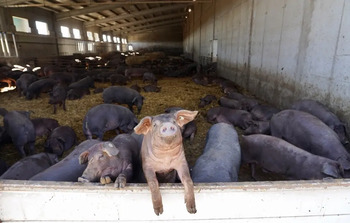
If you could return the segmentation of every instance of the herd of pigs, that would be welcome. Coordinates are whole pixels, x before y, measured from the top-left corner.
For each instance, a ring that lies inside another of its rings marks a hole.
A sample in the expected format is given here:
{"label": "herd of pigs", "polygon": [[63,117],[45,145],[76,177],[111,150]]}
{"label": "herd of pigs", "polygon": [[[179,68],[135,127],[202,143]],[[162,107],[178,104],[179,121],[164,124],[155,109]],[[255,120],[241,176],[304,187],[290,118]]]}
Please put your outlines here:
{"label": "herd of pigs", "polygon": [[[182,182],[184,186],[186,206],[189,213],[196,213],[193,182],[238,182],[238,173],[242,162],[250,164],[253,179],[256,166],[273,173],[281,174],[288,179],[303,180],[347,177],[350,169],[350,155],[345,147],[349,144],[347,128],[332,111],[323,104],[314,100],[298,100],[287,109],[283,110],[261,103],[255,98],[239,93],[234,82],[209,74],[194,63],[186,63],[177,69],[162,75],[173,77],[191,76],[196,85],[219,85],[226,96],[219,98],[215,95],[207,95],[201,98],[197,108],[204,108],[214,101],[218,101],[220,106],[207,109],[206,120],[212,124],[207,134],[205,146],[202,154],[190,169],[187,164],[183,146],[183,138],[194,139],[196,131],[196,116],[198,112],[179,107],[170,107],[164,113],[153,116],[146,116],[138,120],[134,112],[140,113],[145,98],[141,95],[139,86],[123,86],[131,79],[139,78],[150,83],[143,91],[162,91],[157,82],[157,77],[151,68],[128,68],[103,71],[90,70],[80,75],[47,69],[44,77],[39,78],[34,72],[24,72],[15,80],[19,96],[24,96],[29,100],[35,100],[42,92],[49,92],[50,96],[49,104],[53,105],[53,112],[56,113],[58,104],[65,110],[65,100],[81,98],[95,88],[94,92],[101,92],[104,103],[90,108],[83,120],[83,132],[87,139],[76,146],[77,140],[76,132],[68,126],[60,126],[56,120],[47,118],[29,119],[30,111],[9,111],[0,107],[0,113],[3,117],[4,126],[0,126],[0,144],[12,142],[23,158],[7,169],[3,168],[0,179],[33,180],[44,181],[99,182],[103,184],[114,183],[115,187],[122,188],[128,183],[137,182],[147,182],[151,191],[154,210],[157,215],[163,212],[159,183],[168,182]],[[45,144],[45,152],[35,154],[35,137],[48,135]],[[104,89],[96,89],[94,83],[102,78],[111,81],[111,86]],[[104,133],[114,129],[117,135],[112,141],[103,141]],[[74,151],[59,161],[63,153],[75,146]],[[235,128],[240,128],[244,134],[238,134]],[[4,162],[0,159],[2,167]]]}

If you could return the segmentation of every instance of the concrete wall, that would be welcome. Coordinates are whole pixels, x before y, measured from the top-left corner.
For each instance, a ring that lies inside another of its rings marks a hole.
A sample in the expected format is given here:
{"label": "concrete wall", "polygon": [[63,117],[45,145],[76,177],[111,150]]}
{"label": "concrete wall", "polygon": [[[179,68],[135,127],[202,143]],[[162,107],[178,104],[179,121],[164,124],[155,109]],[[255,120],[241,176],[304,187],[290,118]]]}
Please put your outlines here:
{"label": "concrete wall", "polygon": [[129,43],[133,45],[134,50],[138,50],[147,48],[150,49],[154,48],[158,49],[162,49],[174,51],[181,53],[183,52],[183,44],[182,40],[183,36],[183,29],[179,26],[175,26],[177,27],[172,27],[160,29],[157,29],[153,31],[140,33],[136,34],[131,33],[128,37]]}
{"label": "concrete wall", "polygon": [[[22,60],[23,62],[27,62],[43,55],[50,57],[51,56],[57,56],[56,33],[54,26],[53,19],[53,13],[37,8],[29,8],[25,10],[17,8],[6,8],[2,10],[4,11],[2,19],[4,24],[2,27],[3,31],[15,33],[15,37],[18,51],[18,55]],[[29,25],[31,29],[31,33],[16,32],[15,26],[13,24],[12,16],[15,16],[29,19]],[[50,35],[39,35],[35,25],[35,21],[47,22]],[[12,39],[8,39],[12,43]]]}
{"label": "concrete wall", "polygon": [[[200,56],[206,56],[210,45],[210,40],[218,39],[218,69],[219,75],[230,79],[249,90],[258,97],[282,108],[286,108],[297,99],[311,98],[320,101],[328,106],[343,120],[350,124],[350,34],[350,2],[346,0],[315,0],[311,1],[301,0],[214,0],[213,3],[203,4],[195,4],[194,11],[190,14],[184,29],[184,48],[186,53],[193,54],[196,61],[200,61]],[[200,38],[200,45],[195,41]]]}
{"label": "concrete wall", "polygon": [[[41,61],[60,55],[70,55],[78,53],[95,53],[102,54],[111,51],[117,51],[116,43],[102,42],[102,34],[114,36],[112,32],[104,32],[102,33],[99,27],[93,27],[85,28],[83,22],[73,19],[69,19],[61,20],[56,22],[55,15],[53,12],[34,7],[28,8],[6,8],[0,7],[0,31],[9,33],[10,37],[12,32],[15,34],[16,44],[18,50],[19,62],[26,63],[37,58]],[[25,18],[29,20],[29,25],[31,29],[31,33],[16,32],[15,26],[13,24],[12,16],[16,16]],[[51,35],[39,35],[35,27],[35,21],[42,21],[47,23]],[[100,36],[100,42],[91,41],[87,40],[86,31],[98,32]],[[63,38],[61,33],[60,26],[66,26],[70,28],[72,38]],[[73,27],[79,29],[81,33],[81,39],[74,39],[72,31]],[[88,44],[93,44],[93,51],[88,50]],[[10,46],[14,45],[12,39],[13,38],[8,38]],[[122,45],[121,47],[122,51],[127,50],[127,45]],[[14,58],[2,58],[0,53],[0,59],[8,61]],[[122,38],[126,36],[118,36]],[[77,46],[83,46],[83,48]]]}

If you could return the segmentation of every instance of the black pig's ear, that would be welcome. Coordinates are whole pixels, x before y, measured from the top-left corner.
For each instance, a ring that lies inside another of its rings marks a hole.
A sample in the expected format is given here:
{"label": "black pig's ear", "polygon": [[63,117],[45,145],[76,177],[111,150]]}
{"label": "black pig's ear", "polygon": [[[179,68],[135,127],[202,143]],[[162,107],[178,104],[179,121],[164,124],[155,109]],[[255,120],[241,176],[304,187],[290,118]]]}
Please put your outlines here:
{"label": "black pig's ear", "polygon": [[84,151],[86,152],[81,153],[79,157],[79,164],[84,164],[88,162],[89,151]]}
{"label": "black pig's ear", "polygon": [[198,111],[181,110],[178,111],[174,113],[177,124],[181,127],[194,119],[198,113]]}
{"label": "black pig's ear", "polygon": [[119,153],[119,149],[118,149],[110,142],[107,142],[103,143],[102,151],[104,152],[109,156],[117,156]]}
{"label": "black pig's ear", "polygon": [[65,143],[66,141],[64,138],[60,137],[56,139],[62,143]]}
{"label": "black pig's ear", "polygon": [[134,129],[135,133],[140,135],[141,134],[145,134],[143,135],[148,134],[146,133],[150,130],[152,123],[152,118],[149,116],[147,116],[143,118],[138,125],[134,127]]}
{"label": "black pig's ear", "polygon": [[327,175],[333,178],[340,178],[340,175],[339,170],[336,165],[332,165],[327,162],[325,162],[322,167],[322,172]]}

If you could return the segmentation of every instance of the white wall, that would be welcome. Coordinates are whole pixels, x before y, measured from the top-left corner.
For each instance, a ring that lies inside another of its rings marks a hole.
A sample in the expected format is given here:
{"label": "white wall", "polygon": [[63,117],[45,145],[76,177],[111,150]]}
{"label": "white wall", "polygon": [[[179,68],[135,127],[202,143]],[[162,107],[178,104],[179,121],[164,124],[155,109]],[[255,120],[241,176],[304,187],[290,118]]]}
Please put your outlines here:
{"label": "white wall", "polygon": [[350,208],[349,195],[350,179],[338,179],[336,180],[302,181],[248,182],[216,183],[196,183],[194,187],[197,214],[189,214],[186,209],[184,201],[184,189],[182,184],[160,184],[160,191],[162,196],[164,211],[160,216],[154,214],[149,187],[145,184],[128,184],[125,188],[117,189],[112,184],[102,185],[98,183],[21,181],[17,180],[0,180],[0,219],[4,222],[139,222],[179,222],[183,223],[202,222],[265,223],[328,223],[332,222],[343,223],[350,223]]}
{"label": "white wall", "polygon": [[[343,120],[350,124],[350,1],[344,0],[214,0],[213,3],[196,4],[184,28],[184,48],[187,54],[194,52],[194,60],[199,61],[201,56],[207,55],[209,43],[213,38],[218,39],[218,69],[219,75],[230,79],[254,93],[256,96],[284,109],[297,99],[310,98],[320,101],[328,106]],[[192,38],[201,39],[201,44],[191,42]],[[202,14],[198,22],[196,14]],[[193,14],[196,18],[193,26]],[[195,53],[199,51],[201,55]]]}

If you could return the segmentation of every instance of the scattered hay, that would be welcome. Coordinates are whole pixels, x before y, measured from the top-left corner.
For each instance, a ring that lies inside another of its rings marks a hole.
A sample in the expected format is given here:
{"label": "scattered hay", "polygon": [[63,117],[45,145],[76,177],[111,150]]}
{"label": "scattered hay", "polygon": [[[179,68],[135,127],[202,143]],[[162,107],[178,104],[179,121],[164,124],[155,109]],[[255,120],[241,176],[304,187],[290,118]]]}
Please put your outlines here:
{"label": "scattered hay", "polygon": [[[135,114],[139,120],[146,116],[151,116],[163,113],[165,109],[172,106],[176,106],[191,110],[198,110],[199,113],[196,119],[198,131],[192,143],[187,140],[184,141],[186,156],[191,166],[202,152],[205,144],[206,131],[210,128],[211,124],[207,123],[205,117],[206,111],[210,108],[219,104],[213,103],[204,108],[199,109],[198,106],[201,98],[208,94],[213,94],[218,96],[222,95],[221,89],[217,86],[213,86],[207,87],[195,84],[189,77],[181,78],[175,78],[165,77],[159,79],[158,84],[161,88],[160,93],[142,91],[141,93],[145,98],[143,107],[140,114]],[[18,97],[17,92],[13,91],[0,94],[1,107],[5,108],[10,111],[13,110],[23,110],[32,111],[31,118],[36,118],[41,117],[57,119],[60,125],[66,125],[72,127],[77,134],[79,143],[85,140],[82,128],[82,122],[85,115],[90,108],[103,103],[102,93],[86,95],[81,100],[67,100],[66,105],[67,111],[63,111],[62,107],[58,107],[56,114],[53,114],[53,106],[48,104],[49,98],[48,94],[42,93],[39,99],[27,100],[23,97]],[[0,157],[5,160],[10,165],[19,160],[20,158],[17,151],[12,144],[6,144],[0,151]],[[36,152],[41,152],[45,149],[43,147],[45,140],[45,136],[36,140]],[[110,131],[105,134],[104,140],[111,139],[116,135],[114,131]],[[101,83],[95,82],[96,87],[100,87],[107,88],[111,83]],[[143,86],[142,81],[138,78],[127,85],[130,86],[137,83],[138,85]],[[2,117],[0,117],[0,123],[3,125]],[[70,154],[68,150],[64,155]]]}
{"label": "scattered hay", "polygon": [[[197,110],[199,112],[196,118],[197,128],[197,132],[192,144],[188,139],[184,140],[185,154],[190,166],[194,165],[197,158],[201,155],[205,145],[207,131],[209,130],[211,124],[206,121],[206,114],[209,109],[219,105],[216,101],[202,108],[198,107],[201,98],[209,94],[215,95],[218,99],[223,95],[221,88],[215,85],[211,86],[203,86],[195,84],[190,77],[177,78],[167,77],[163,77],[158,80],[158,84],[161,88],[160,93],[142,91],[141,93],[145,98],[141,113],[136,115],[139,120],[146,116],[151,116],[163,113],[166,108],[174,106],[190,110]],[[0,94],[0,106],[9,110],[28,110],[32,111],[31,118],[36,118],[40,117],[57,119],[60,125],[66,125],[72,127],[75,131],[77,135],[79,143],[85,140],[82,128],[82,122],[85,115],[90,108],[103,103],[102,93],[94,94],[92,89],[91,94],[85,96],[79,100],[67,100],[66,105],[67,111],[63,111],[62,107],[57,108],[57,114],[53,114],[53,107],[48,104],[49,98],[48,94],[41,94],[40,98],[29,101],[22,97],[18,97],[17,92],[13,91]],[[6,161],[8,165],[11,165],[20,159],[19,154],[12,144],[6,144],[0,150],[0,158]],[[249,169],[247,165],[242,165],[239,176],[239,181],[251,181]],[[257,169],[256,176],[258,180],[273,180],[280,179],[280,177],[264,173]],[[36,140],[35,146],[37,153],[44,151],[45,136]],[[117,134],[113,131],[109,131],[104,135],[104,140],[112,139]],[[136,84],[144,86],[141,79],[137,79],[128,84],[128,86]],[[110,86],[110,83],[101,83],[95,82],[97,88],[101,87],[104,88]],[[241,129],[235,128],[240,136],[242,133]],[[63,157],[69,154],[73,149],[65,152]],[[2,118],[0,115],[0,123],[2,124]]]}

